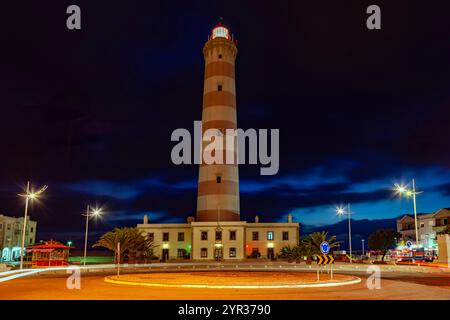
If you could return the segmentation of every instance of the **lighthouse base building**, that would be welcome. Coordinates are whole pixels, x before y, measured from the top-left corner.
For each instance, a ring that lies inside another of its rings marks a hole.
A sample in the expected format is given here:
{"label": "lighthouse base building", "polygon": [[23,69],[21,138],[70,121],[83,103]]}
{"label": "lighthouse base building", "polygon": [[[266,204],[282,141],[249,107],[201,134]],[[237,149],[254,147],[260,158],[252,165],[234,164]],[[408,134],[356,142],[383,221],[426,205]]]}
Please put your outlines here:
{"label": "lighthouse base building", "polygon": [[[299,223],[293,222],[290,214],[285,223],[273,223],[259,222],[258,216],[253,223],[240,220],[239,184],[236,145],[236,137],[227,134],[232,129],[237,129],[237,123],[235,77],[235,64],[237,53],[237,43],[220,21],[213,29],[203,49],[205,64],[204,87],[202,113],[202,151],[208,148],[208,141],[223,139],[227,142],[221,154],[231,156],[216,162],[204,161],[199,166],[198,193],[196,218],[190,216],[185,224],[149,224],[149,217],[145,215],[143,223],[136,225],[158,246],[155,253],[163,261],[171,259],[213,260],[240,260],[248,258],[274,258],[284,246],[296,246],[299,241]],[[233,157],[231,163],[226,161]]]}
{"label": "lighthouse base building", "polygon": [[178,224],[153,224],[148,222],[148,216],[144,216],[144,223],[136,225],[157,245],[155,255],[163,261],[177,259],[208,260],[240,260],[251,258],[274,259],[284,246],[296,246],[299,241],[299,223],[292,222],[292,216],[288,215],[287,222],[275,223],[258,222],[259,218],[255,217],[255,222],[238,221],[206,222],[195,222],[191,216],[186,223]]}

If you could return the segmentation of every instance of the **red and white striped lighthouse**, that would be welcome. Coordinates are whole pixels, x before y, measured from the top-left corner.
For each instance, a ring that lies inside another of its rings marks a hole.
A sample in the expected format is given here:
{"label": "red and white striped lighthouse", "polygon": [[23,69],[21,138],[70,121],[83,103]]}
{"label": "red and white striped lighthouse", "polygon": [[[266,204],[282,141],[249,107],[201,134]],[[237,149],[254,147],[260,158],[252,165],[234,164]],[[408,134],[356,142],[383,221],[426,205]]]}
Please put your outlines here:
{"label": "red and white striped lighthouse", "polygon": [[[223,153],[223,164],[207,164],[202,161],[199,168],[199,175],[197,209],[197,221],[240,221],[239,196],[239,187],[237,157],[237,146],[235,137],[227,137],[225,129],[237,129],[235,80],[235,61],[237,53],[236,44],[227,28],[220,21],[213,29],[211,34],[203,49],[205,64],[204,89],[202,119],[202,134],[209,129],[219,129],[225,140],[234,138],[233,147],[234,164],[225,164],[225,149]],[[208,143],[203,142],[203,149]],[[227,148],[224,142],[224,149]]]}

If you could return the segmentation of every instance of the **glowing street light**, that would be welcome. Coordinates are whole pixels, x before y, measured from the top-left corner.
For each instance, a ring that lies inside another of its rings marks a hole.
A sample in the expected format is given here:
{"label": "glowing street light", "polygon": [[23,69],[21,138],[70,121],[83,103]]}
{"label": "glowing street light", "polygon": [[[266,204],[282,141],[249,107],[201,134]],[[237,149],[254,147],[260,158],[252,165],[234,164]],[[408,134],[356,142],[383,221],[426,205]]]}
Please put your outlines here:
{"label": "glowing street light", "polygon": [[30,190],[30,183],[29,181],[27,182],[26,193],[24,194],[17,194],[20,196],[25,198],[25,206],[24,219],[22,233],[21,253],[20,258],[20,269],[23,269],[23,258],[25,251],[25,240],[26,230],[27,220],[28,212],[27,214],[29,200],[33,200],[37,199],[39,195],[43,193],[48,187],[49,186],[45,185],[42,188],[35,192],[35,191]]}
{"label": "glowing street light", "polygon": [[348,215],[348,223],[349,241],[349,247],[350,259],[350,263],[352,263],[352,249],[351,230],[351,215],[350,204],[348,204],[347,207],[347,212],[346,210],[344,207],[340,206],[341,207],[336,207],[336,212],[338,216],[343,216],[347,213]]}
{"label": "glowing street light", "polygon": [[84,256],[83,263],[84,267],[86,265],[87,247],[88,232],[89,220],[90,217],[97,217],[101,216],[101,209],[99,208],[94,208],[92,211],[89,204],[87,207],[86,214],[82,215],[86,217],[86,222],[85,237]]}
{"label": "glowing street light", "polygon": [[415,239],[416,245],[419,245],[419,241],[420,241],[418,233],[417,211],[416,204],[416,195],[417,195],[423,192],[424,191],[416,191],[415,184],[415,179],[412,179],[412,189],[410,189],[406,186],[402,184],[394,184],[394,190],[397,195],[400,196],[412,197],[413,199],[414,218],[415,222]]}

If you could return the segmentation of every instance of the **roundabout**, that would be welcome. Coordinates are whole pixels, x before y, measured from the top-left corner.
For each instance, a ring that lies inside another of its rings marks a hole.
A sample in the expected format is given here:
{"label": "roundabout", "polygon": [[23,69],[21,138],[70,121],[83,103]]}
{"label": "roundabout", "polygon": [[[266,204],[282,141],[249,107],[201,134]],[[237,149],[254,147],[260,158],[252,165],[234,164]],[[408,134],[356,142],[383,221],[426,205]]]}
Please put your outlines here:
{"label": "roundabout", "polygon": [[355,276],[336,274],[331,278],[330,274],[325,273],[320,275],[320,279],[318,282],[316,273],[296,272],[275,272],[271,271],[265,272],[261,271],[249,272],[245,271],[235,272],[231,271],[211,272],[199,271],[195,272],[155,273],[133,274],[106,276],[104,282],[120,285],[177,288],[224,289],[286,289],[334,287],[357,284],[361,283],[361,279]]}

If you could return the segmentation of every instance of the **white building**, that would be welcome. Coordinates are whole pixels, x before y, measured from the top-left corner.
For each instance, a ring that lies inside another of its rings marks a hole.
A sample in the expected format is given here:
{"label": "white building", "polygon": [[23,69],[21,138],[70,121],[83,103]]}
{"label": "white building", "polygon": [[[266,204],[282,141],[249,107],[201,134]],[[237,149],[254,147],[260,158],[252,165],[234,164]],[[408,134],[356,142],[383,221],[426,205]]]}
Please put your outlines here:
{"label": "white building", "polygon": [[282,248],[287,245],[294,246],[299,243],[299,223],[292,222],[292,216],[288,215],[287,221],[283,223],[271,223],[259,222],[259,218],[255,217],[255,222],[237,221],[206,221],[197,222],[190,216],[186,224],[150,224],[146,214],[142,224],[138,224],[137,228],[143,230],[148,237],[154,241],[157,248],[155,253],[161,260],[190,259],[198,261],[205,260],[241,260],[249,258],[262,258],[268,259],[275,258]]}
{"label": "white building", "polygon": [[[437,233],[445,229],[450,223],[450,208],[443,208],[434,213],[428,214],[422,214],[418,215],[418,230],[420,243],[424,248],[432,250],[437,250]],[[413,215],[406,215],[397,220],[397,230],[402,236],[402,240],[411,240],[415,241],[415,223]]]}
{"label": "white building", "polygon": [[[11,217],[0,214],[0,251],[1,255],[0,257],[0,261],[12,261],[20,259],[20,255],[22,242],[22,237],[23,223],[24,219],[23,217],[19,218]],[[27,226],[25,236],[25,246],[33,245],[35,243],[36,233],[36,228],[37,224],[36,221],[32,221],[27,218]]]}

